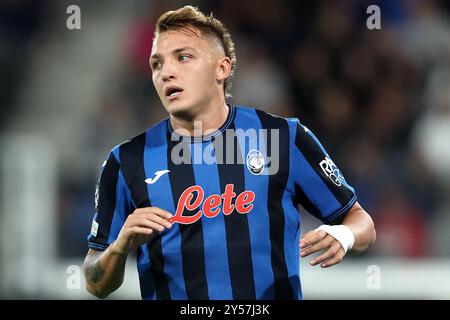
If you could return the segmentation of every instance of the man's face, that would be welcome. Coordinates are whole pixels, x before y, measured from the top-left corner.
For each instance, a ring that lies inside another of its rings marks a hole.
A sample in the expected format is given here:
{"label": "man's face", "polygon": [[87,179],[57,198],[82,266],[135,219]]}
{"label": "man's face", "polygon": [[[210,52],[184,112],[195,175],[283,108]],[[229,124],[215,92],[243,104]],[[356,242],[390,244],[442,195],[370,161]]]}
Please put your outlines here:
{"label": "man's face", "polygon": [[150,61],[150,66],[152,70],[152,80],[158,94],[164,106],[169,113],[176,116],[189,114],[192,115],[199,111],[215,98],[223,89],[218,86],[217,79],[218,62],[221,57],[220,47],[216,43],[211,37],[205,36],[199,31],[195,29],[189,30],[183,29],[179,30],[162,32],[154,41]]}

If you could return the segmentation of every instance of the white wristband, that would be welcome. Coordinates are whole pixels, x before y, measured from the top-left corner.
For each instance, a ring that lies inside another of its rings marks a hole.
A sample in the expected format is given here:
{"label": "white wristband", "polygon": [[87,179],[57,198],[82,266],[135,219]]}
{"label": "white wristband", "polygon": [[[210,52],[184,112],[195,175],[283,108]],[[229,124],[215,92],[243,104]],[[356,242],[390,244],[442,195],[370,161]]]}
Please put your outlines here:
{"label": "white wristband", "polygon": [[343,248],[345,253],[352,248],[354,243],[355,239],[353,232],[347,226],[343,225],[332,225],[334,226],[326,225],[321,225],[315,230],[322,230],[326,232],[330,235],[334,237],[337,241],[339,241]]}

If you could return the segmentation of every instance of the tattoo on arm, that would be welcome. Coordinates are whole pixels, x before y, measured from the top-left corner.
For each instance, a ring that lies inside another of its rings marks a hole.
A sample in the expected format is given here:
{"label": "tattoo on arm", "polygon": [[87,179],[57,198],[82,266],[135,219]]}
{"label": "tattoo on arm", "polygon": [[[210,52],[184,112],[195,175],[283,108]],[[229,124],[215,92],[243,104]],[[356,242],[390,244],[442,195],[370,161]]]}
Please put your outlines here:
{"label": "tattoo on arm", "polygon": [[102,280],[104,273],[104,271],[100,264],[100,260],[93,258],[88,265],[86,269],[86,275],[89,282],[93,283],[97,283]]}

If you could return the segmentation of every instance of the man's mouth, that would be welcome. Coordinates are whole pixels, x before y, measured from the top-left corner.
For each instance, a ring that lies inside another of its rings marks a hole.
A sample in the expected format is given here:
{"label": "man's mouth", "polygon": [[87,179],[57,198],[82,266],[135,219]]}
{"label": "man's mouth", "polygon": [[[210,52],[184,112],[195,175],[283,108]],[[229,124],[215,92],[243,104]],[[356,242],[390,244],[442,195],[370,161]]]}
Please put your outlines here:
{"label": "man's mouth", "polygon": [[175,86],[171,86],[165,89],[165,96],[170,99],[176,97],[184,90],[180,88]]}

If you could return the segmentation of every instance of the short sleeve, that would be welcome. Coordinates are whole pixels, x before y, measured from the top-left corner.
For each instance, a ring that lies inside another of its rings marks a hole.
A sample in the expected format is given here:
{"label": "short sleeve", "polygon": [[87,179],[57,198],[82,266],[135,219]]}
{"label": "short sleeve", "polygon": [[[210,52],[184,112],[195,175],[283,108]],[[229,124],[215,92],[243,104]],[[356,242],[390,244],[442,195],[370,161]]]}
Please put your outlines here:
{"label": "short sleeve", "polygon": [[333,161],[320,142],[310,130],[297,120],[295,140],[293,148],[293,160],[295,188],[295,201],[303,206],[310,213],[314,215],[324,223],[329,223],[344,216],[353,206],[357,200],[354,189],[347,183],[342,173]]}
{"label": "short sleeve", "polygon": [[120,165],[113,152],[111,152],[108,158],[103,164],[101,170],[100,177],[96,186],[95,195],[95,211],[90,232],[87,238],[89,248],[102,251],[106,249],[117,237],[126,219],[132,208],[130,193],[120,170]]}

